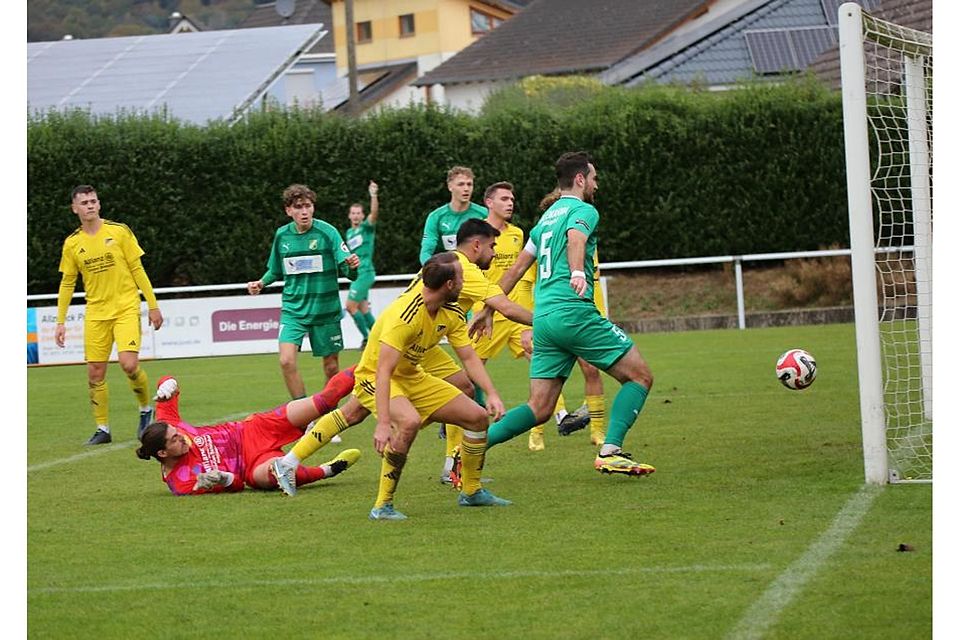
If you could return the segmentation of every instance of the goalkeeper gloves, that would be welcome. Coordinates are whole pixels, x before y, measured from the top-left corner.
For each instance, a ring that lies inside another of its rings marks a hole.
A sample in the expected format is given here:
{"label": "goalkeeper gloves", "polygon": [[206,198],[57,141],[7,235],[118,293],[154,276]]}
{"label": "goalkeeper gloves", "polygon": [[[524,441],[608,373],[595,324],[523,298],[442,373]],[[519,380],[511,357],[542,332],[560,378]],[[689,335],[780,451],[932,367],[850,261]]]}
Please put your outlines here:
{"label": "goalkeeper gloves", "polygon": [[162,382],[158,387],[154,400],[165,401],[173,397],[178,392],[178,384],[176,379],[171,377]]}
{"label": "goalkeeper gloves", "polygon": [[211,489],[217,486],[228,486],[232,484],[235,477],[233,473],[219,470],[205,472],[198,474],[196,482],[193,488],[194,491]]}

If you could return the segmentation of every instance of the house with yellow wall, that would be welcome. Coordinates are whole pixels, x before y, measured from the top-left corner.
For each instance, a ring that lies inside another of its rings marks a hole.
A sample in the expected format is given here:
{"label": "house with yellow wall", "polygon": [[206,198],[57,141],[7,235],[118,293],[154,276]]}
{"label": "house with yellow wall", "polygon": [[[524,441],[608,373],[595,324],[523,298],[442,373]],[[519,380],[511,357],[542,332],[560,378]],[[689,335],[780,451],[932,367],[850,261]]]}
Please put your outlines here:
{"label": "house with yellow wall", "polygon": [[[362,109],[379,104],[399,106],[427,100],[426,89],[410,86],[412,82],[481,38],[520,11],[530,0],[509,2],[497,0],[353,0],[355,52]],[[337,75],[343,81],[341,89],[345,91],[348,71],[346,0],[323,0],[331,7]],[[332,95],[323,100],[328,105],[336,101]]]}

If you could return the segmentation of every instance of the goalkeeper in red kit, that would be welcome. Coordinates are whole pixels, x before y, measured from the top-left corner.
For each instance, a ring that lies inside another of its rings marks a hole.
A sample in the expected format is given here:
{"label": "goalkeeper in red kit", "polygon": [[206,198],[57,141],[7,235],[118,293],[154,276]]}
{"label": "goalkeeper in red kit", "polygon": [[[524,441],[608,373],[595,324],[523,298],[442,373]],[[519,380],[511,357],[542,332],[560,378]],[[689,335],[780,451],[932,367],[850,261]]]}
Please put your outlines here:
{"label": "goalkeeper in red kit", "polygon": [[[354,385],[353,367],[336,374],[320,393],[290,401],[271,410],[252,414],[239,421],[230,421],[208,426],[194,426],[182,420],[179,411],[179,382],[171,376],[164,376],[158,382],[156,400],[156,421],[146,427],[140,438],[141,444],[136,453],[143,460],[154,458],[161,463],[162,478],[173,494],[178,495],[242,491],[245,486],[267,490],[278,488],[277,482],[270,470],[270,462],[284,454],[281,447],[299,439],[312,421],[336,408],[339,401],[351,392]],[[336,476],[357,462],[360,456],[360,450],[348,448],[327,463],[314,467],[302,466],[297,469],[296,482],[301,485]]]}

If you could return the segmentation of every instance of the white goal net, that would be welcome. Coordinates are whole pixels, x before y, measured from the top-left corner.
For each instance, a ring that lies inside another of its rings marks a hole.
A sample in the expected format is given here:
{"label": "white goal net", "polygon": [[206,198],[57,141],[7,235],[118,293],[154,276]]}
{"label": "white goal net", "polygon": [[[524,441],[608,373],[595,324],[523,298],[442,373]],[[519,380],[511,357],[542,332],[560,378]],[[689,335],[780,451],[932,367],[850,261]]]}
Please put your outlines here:
{"label": "white goal net", "polygon": [[932,80],[932,35],[882,20],[863,12],[857,4],[849,3],[840,6],[840,39],[846,157],[863,437],[866,481],[874,483],[932,481]]}

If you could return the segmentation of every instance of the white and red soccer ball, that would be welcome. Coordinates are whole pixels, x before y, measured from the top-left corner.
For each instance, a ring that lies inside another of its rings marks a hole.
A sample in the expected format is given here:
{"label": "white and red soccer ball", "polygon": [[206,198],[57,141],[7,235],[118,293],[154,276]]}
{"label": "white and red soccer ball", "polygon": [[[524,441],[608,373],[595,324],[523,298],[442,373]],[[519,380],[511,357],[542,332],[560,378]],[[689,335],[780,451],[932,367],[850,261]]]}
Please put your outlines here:
{"label": "white and red soccer ball", "polygon": [[788,388],[794,390],[802,390],[810,386],[816,378],[817,372],[816,362],[812,355],[803,349],[790,349],[780,356],[776,364],[776,374],[781,383]]}

